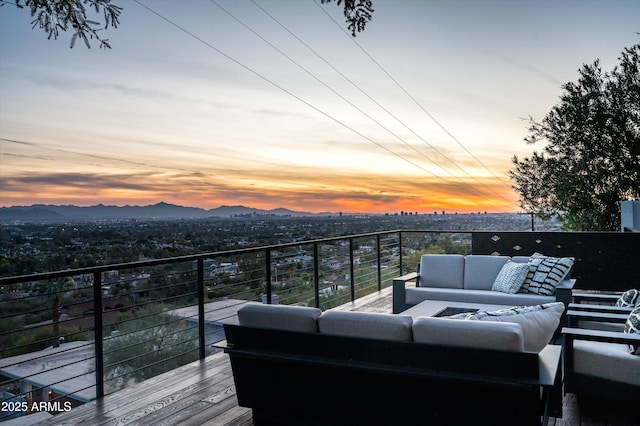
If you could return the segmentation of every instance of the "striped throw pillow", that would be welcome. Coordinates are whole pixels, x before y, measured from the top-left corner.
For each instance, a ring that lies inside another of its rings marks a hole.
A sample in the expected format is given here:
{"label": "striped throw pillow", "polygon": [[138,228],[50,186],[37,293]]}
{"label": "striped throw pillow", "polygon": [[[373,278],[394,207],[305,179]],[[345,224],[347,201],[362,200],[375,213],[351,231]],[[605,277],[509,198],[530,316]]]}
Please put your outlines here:
{"label": "striped throw pillow", "polygon": [[[630,314],[625,324],[624,333],[640,333],[640,306],[634,309]],[[640,345],[636,346],[630,344],[630,352],[636,355],[640,355]]]}
{"label": "striped throw pillow", "polygon": [[640,291],[636,289],[630,289],[623,293],[620,298],[616,301],[615,306],[620,307],[634,307],[640,304]]}
{"label": "striped throw pillow", "polygon": [[528,262],[529,268],[526,278],[519,292],[541,295],[554,295],[556,287],[564,278],[568,273],[574,262],[574,257],[558,258],[545,256],[538,253],[534,253]]}

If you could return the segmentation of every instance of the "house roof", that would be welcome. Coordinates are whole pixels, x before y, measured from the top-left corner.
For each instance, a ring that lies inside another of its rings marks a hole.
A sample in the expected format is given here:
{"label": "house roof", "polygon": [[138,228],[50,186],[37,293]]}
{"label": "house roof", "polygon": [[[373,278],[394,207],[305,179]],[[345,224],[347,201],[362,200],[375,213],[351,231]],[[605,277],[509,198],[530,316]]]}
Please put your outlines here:
{"label": "house roof", "polygon": [[[225,323],[237,323],[237,311],[244,305],[252,302],[247,302],[246,300],[230,299],[225,299],[204,304],[205,318],[205,323],[222,326]],[[189,321],[197,321],[198,317],[198,306],[194,305],[169,311],[168,313],[177,316],[181,317]]]}
{"label": "house roof", "polygon": [[84,402],[88,402],[96,397],[94,354],[94,343],[87,341],[75,341],[67,343],[63,343],[57,348],[50,347],[46,349],[6,358],[0,359],[0,374],[12,378],[31,383],[34,387],[49,389],[59,394]]}

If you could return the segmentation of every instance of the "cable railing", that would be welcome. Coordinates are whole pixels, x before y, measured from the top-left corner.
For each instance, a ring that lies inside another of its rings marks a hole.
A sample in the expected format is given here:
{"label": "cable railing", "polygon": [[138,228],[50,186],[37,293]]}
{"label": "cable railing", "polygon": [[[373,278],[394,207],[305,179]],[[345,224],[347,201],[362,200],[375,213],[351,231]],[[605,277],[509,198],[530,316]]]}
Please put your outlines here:
{"label": "cable railing", "polygon": [[402,271],[398,246],[403,231],[379,232],[183,256],[10,277],[0,279],[0,387],[4,409],[0,414],[0,421],[46,408],[53,412],[60,408],[73,407],[207,356],[218,350],[215,344],[225,339],[222,324],[234,320],[238,308],[249,302],[292,304],[330,309],[391,285],[392,278]]}
{"label": "cable railing", "polygon": [[[639,237],[621,233],[522,233],[458,231],[393,230],[166,258],[0,278],[0,385],[2,408],[0,421],[44,409],[52,413],[68,409],[208,356],[219,350],[215,344],[224,340],[223,323],[236,320],[237,309],[249,302],[312,306],[326,310],[342,305],[391,286],[393,278],[414,270],[422,253],[497,254],[531,254],[536,250],[558,256],[576,253],[575,277],[586,284],[590,275],[608,273],[616,283],[615,272],[635,269],[632,258],[623,253],[637,253]],[[607,241],[607,246],[594,249],[598,240]],[[623,285],[632,287],[639,284],[631,279]]]}

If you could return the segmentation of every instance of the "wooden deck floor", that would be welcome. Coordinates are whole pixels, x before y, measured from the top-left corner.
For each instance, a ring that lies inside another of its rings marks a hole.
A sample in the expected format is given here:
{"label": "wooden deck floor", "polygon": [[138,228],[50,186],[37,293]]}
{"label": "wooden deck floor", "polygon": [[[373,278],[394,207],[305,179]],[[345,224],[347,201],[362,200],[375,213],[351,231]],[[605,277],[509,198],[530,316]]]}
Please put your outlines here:
{"label": "wooden deck floor", "polygon": [[[229,425],[240,426],[253,425],[251,410],[238,406],[228,355],[218,352],[202,361],[195,362],[107,396],[103,400],[91,402],[36,424],[45,425],[190,425]],[[615,408],[601,409],[592,404],[580,407],[574,395],[569,394],[564,399],[564,414],[562,419],[551,418],[548,425],[554,426],[585,425],[640,425],[640,417],[634,416],[627,410],[627,414]],[[345,310],[391,312],[390,290],[388,289],[379,294],[375,294],[339,308]]]}

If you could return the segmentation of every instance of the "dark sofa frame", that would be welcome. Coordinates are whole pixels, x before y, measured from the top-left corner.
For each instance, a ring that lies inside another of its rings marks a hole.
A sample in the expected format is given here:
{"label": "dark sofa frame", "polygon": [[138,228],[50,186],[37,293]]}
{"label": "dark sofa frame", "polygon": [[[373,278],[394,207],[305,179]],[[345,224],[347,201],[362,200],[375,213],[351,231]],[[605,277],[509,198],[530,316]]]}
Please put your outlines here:
{"label": "dark sofa frame", "polygon": [[543,354],[440,346],[411,342],[401,342],[256,328],[224,324],[227,343],[225,350],[230,357],[239,405],[252,408],[254,422],[258,424],[321,425],[349,424],[394,425],[477,423],[537,425],[546,424],[547,416],[562,417],[562,407],[560,347],[553,347]]}

